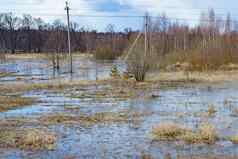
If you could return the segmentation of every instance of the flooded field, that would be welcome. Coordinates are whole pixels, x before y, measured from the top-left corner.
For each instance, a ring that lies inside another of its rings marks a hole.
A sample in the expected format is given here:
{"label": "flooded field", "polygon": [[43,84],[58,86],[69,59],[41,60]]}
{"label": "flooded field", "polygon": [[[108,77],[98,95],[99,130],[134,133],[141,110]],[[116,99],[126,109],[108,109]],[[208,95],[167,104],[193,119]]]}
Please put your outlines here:
{"label": "flooded field", "polygon": [[[25,59],[10,60],[0,65],[0,71],[6,74],[0,78],[0,89],[2,97],[18,98],[22,100],[33,99],[26,105],[22,104],[16,107],[12,102],[7,103],[13,106],[8,110],[0,111],[0,158],[18,159],[25,158],[63,159],[86,158],[117,158],[148,159],[183,159],[199,157],[204,158],[236,158],[238,154],[238,86],[236,81],[212,84],[208,83],[155,82],[135,83],[134,81],[112,80],[100,80],[96,82],[95,61],[84,58],[78,58],[75,62],[75,73],[71,78],[68,73],[66,64],[58,73],[54,72],[47,60]],[[104,79],[109,77],[111,66],[115,64],[123,70],[125,66],[120,62],[113,63],[104,63],[96,64],[99,69],[98,77]],[[159,129],[161,124],[170,125],[173,123],[171,128],[178,129],[179,125],[187,129],[193,138],[184,137],[180,137],[175,131],[168,128]],[[199,129],[206,123],[210,131],[205,133]],[[62,80],[72,84],[65,85]],[[3,98],[3,103],[10,99]],[[154,133],[155,128],[160,135]],[[200,138],[196,134],[205,136]],[[162,139],[161,136],[170,138]]]}
{"label": "flooded field", "polygon": [[108,78],[112,66],[115,65],[122,70],[126,69],[122,61],[116,61],[112,63],[111,61],[99,61],[95,62],[95,60],[89,57],[85,56],[79,56],[81,57],[76,56],[73,61],[74,65],[73,66],[74,74],[70,75],[69,70],[69,64],[65,61],[60,64],[60,70],[53,69],[51,61],[44,58],[39,59],[37,58],[11,58],[4,62],[0,63],[0,77],[1,77],[0,82],[12,82],[21,80],[27,82],[34,82],[45,81],[53,79],[62,79],[66,80],[68,79],[75,80],[73,79],[80,80],[95,80],[97,75],[98,78]]}

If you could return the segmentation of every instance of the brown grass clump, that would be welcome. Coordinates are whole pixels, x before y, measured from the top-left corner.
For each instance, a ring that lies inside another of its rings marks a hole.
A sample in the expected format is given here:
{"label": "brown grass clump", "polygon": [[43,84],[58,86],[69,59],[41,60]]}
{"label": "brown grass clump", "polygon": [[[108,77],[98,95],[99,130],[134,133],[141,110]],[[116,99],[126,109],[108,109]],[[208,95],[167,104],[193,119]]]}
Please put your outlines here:
{"label": "brown grass clump", "polygon": [[129,116],[128,112],[124,111],[126,112],[106,112],[96,113],[93,115],[84,117],[84,119],[86,122],[95,123],[100,123],[117,122],[123,122],[128,121],[129,117]]}
{"label": "brown grass clump", "polygon": [[18,147],[25,149],[53,149],[54,145],[54,144],[56,141],[56,135],[52,133],[47,132],[47,131],[36,129],[27,129],[29,130],[24,130],[23,134],[18,137],[16,141]]}
{"label": "brown grass clump", "polygon": [[237,135],[230,137],[229,140],[234,144],[238,144],[238,135]]}
{"label": "brown grass clump", "polygon": [[214,105],[213,104],[209,104],[211,105],[208,105],[208,116],[210,117],[214,116],[217,111]]}
{"label": "brown grass clump", "polygon": [[0,132],[0,146],[6,148],[10,147],[14,148],[29,149],[46,149],[50,150],[54,148],[54,145],[56,141],[56,135],[45,130],[35,129],[31,128],[33,129],[28,129],[16,130],[18,129],[2,130]]}
{"label": "brown grass clump", "polygon": [[206,144],[213,144],[217,141],[218,137],[217,133],[214,126],[208,123],[204,123],[206,124],[202,124],[202,126],[200,127],[198,132],[197,133],[191,132],[185,134],[182,138],[186,143],[193,144],[205,143]]}
{"label": "brown grass clump", "polygon": [[163,123],[158,126],[153,128],[152,133],[154,137],[155,140],[166,140],[168,141],[181,139],[179,138],[188,132],[191,132],[191,130],[182,126],[178,125],[174,123]]}
{"label": "brown grass clump", "polygon": [[141,159],[154,159],[151,155],[147,154],[143,154],[141,157]]}
{"label": "brown grass clump", "polygon": [[205,156],[178,156],[177,159],[237,159],[237,157],[226,156],[214,155],[207,155]]}
{"label": "brown grass clump", "polygon": [[201,136],[202,135],[192,132],[188,132],[186,133],[181,137],[183,141],[184,140],[187,144],[193,144],[202,143]]}
{"label": "brown grass clump", "polygon": [[152,132],[153,134],[153,139],[163,141],[170,141],[181,140],[189,144],[196,144],[201,143],[210,144],[214,144],[218,138],[215,128],[215,127],[208,123],[204,124],[200,127],[198,132],[193,132],[192,130],[176,124],[174,123],[165,123],[161,124],[157,127],[153,128]]}
{"label": "brown grass clump", "polygon": [[40,117],[39,121],[44,124],[46,125],[57,124],[62,123],[66,123],[74,121],[78,121],[78,119],[74,116],[63,114],[53,114],[55,115],[51,115]]}
{"label": "brown grass clump", "polygon": [[15,131],[0,130],[0,147],[4,147],[6,148],[11,147],[15,147],[15,145],[16,135],[17,135]]}
{"label": "brown grass clump", "polygon": [[201,141],[204,143],[210,144],[214,144],[218,138],[218,136],[216,130],[214,126],[208,123],[206,123],[202,125],[199,130],[199,133],[201,137]]}
{"label": "brown grass clump", "polygon": [[34,98],[24,97],[20,97],[18,96],[14,97],[4,96],[0,96],[0,112],[2,112],[20,107],[31,105],[35,102],[35,99]]}

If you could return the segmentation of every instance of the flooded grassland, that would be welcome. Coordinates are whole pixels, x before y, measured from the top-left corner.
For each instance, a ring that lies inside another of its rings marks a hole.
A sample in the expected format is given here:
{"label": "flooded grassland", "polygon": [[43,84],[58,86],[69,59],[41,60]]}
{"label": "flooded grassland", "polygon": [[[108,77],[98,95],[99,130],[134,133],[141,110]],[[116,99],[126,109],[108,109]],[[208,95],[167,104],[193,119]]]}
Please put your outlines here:
{"label": "flooded grassland", "polygon": [[[196,73],[192,74],[190,80],[186,80],[182,73],[169,73],[165,72],[158,75],[151,75],[150,79],[143,83],[137,83],[133,80],[109,79],[111,65],[116,65],[123,71],[125,66],[119,61],[113,63],[103,63],[97,64],[89,58],[79,56],[75,62],[75,75],[71,76],[67,73],[67,63],[56,73],[50,66],[50,62],[43,58],[11,58],[0,66],[0,158],[18,159],[25,158],[60,158],[64,159],[75,158],[109,158],[176,159],[206,159],[224,158],[231,159],[238,157],[238,88],[236,78],[238,74],[236,71],[210,73]],[[98,81],[94,81],[96,73],[100,77]],[[95,65],[99,69],[95,72]]]}

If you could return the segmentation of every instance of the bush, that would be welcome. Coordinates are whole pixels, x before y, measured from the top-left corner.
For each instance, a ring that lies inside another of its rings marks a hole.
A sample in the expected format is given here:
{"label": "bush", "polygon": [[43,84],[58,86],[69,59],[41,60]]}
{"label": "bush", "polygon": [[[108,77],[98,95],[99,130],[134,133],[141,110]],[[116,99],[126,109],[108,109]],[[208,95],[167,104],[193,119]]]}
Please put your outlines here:
{"label": "bush", "polygon": [[[160,68],[164,69],[169,66],[173,65],[177,63],[189,63],[191,66],[190,71],[204,71],[209,70],[228,69],[237,69],[236,63],[237,65],[238,61],[238,57],[236,53],[237,51],[228,47],[230,44],[221,39],[217,39],[214,43],[214,41],[208,41],[207,43],[207,47],[203,47],[199,46],[194,48],[190,48],[189,50],[175,50],[168,53],[160,59],[159,58]],[[227,65],[231,65],[228,68]]]}
{"label": "bush", "polygon": [[131,54],[131,56],[127,61],[127,68],[129,73],[133,74],[133,75],[137,82],[138,81],[144,81],[146,74],[149,70],[150,66],[149,65],[149,57],[144,55],[144,50],[141,46],[137,46],[133,51]]}
{"label": "bush", "polygon": [[120,76],[120,72],[117,67],[118,66],[113,66],[111,70],[110,76],[113,78],[119,78]]}
{"label": "bush", "polygon": [[113,51],[111,47],[105,46],[98,46],[95,51],[95,58],[98,60],[114,60],[116,57],[116,55]]}

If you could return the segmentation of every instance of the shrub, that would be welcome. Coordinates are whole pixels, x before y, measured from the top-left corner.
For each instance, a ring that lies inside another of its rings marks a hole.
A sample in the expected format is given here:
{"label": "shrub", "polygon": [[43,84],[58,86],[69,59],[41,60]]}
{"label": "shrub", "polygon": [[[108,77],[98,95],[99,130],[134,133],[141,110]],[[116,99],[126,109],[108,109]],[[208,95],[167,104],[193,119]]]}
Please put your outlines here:
{"label": "shrub", "polygon": [[117,67],[118,66],[113,66],[111,70],[110,76],[113,78],[116,78],[120,77],[120,72]]}
{"label": "shrub", "polygon": [[107,46],[98,46],[95,51],[95,58],[98,60],[114,60],[116,57],[116,55],[113,51],[111,47]]}
{"label": "shrub", "polygon": [[138,81],[144,81],[146,76],[146,74],[149,70],[150,67],[149,62],[149,57],[147,56],[145,56],[144,50],[141,46],[137,46],[131,53],[131,57],[127,60],[127,68],[129,73],[133,74],[133,75],[137,82]]}

